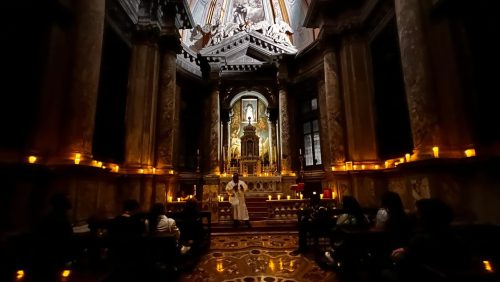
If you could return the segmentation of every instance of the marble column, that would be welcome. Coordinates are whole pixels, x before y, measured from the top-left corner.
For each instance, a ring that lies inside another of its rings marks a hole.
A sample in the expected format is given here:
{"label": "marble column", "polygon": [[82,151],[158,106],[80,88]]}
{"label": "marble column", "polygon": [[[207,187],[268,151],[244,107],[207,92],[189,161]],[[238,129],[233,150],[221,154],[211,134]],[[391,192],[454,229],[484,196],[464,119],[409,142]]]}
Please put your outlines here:
{"label": "marble column", "polygon": [[176,81],[176,53],[170,49],[164,49],[161,53],[160,84],[158,98],[157,130],[156,139],[157,168],[161,170],[169,170],[174,168],[174,153],[176,139],[178,134],[179,120],[180,94],[177,90]]}
{"label": "marble column", "polygon": [[279,95],[279,117],[280,139],[281,142],[280,147],[281,156],[280,154],[281,164],[281,172],[290,172],[291,167],[291,163],[290,132],[290,128],[288,104],[288,95],[285,85],[280,84]]}
{"label": "marble column", "polygon": [[438,117],[436,113],[432,90],[431,74],[428,50],[424,32],[423,16],[419,0],[395,0],[395,9],[399,39],[402,67],[403,72],[413,140],[414,146],[414,157],[418,159],[432,156],[432,147],[440,144]]}
{"label": "marble column", "polygon": [[219,160],[219,150],[220,126],[219,93],[218,85],[214,85],[209,98],[209,115],[210,119],[209,136],[209,164],[210,168],[209,169],[211,174],[216,174],[220,173]]}
{"label": "marble column", "polygon": [[329,137],[329,142],[330,146],[326,148],[329,152],[331,165],[342,165],[346,160],[346,151],[345,147],[346,143],[345,136],[345,128],[344,111],[342,103],[342,99],[339,86],[338,69],[336,54],[332,49],[328,49],[324,55],[324,80],[325,106],[327,110],[327,114],[326,116],[328,125]]}
{"label": "marble column", "polygon": [[72,32],[74,36],[71,47],[73,48],[73,61],[71,67],[70,83],[65,117],[63,126],[64,130],[64,135],[61,139],[62,158],[70,158],[74,153],[79,152],[83,158],[92,158],[92,145],[94,130],[94,124],[98,92],[104,27],[105,11],[105,1],[99,0],[73,0],[71,3],[74,14],[74,23]]}
{"label": "marble column", "polygon": [[135,43],[132,49],[132,56],[130,65],[128,91],[125,124],[126,124],[125,149],[125,165],[129,167],[140,167],[144,166],[149,167],[154,164],[154,142],[156,119],[159,70],[159,49],[157,43],[145,39],[144,41]]}
{"label": "marble column", "polygon": [[330,153],[331,153],[330,144],[331,146],[330,134],[327,117],[328,113],[328,110],[326,106],[326,99],[325,84],[324,80],[319,80],[317,88],[320,119],[320,137],[321,155],[322,161],[325,170],[329,170],[332,163]]}
{"label": "marble column", "polygon": [[374,101],[371,77],[369,72],[371,59],[369,56],[368,44],[365,38],[359,35],[347,35],[341,39],[340,56],[340,63],[342,83],[342,88],[346,129],[346,137],[349,160],[354,161],[375,161],[378,159],[377,146],[377,141],[375,133],[374,110]]}

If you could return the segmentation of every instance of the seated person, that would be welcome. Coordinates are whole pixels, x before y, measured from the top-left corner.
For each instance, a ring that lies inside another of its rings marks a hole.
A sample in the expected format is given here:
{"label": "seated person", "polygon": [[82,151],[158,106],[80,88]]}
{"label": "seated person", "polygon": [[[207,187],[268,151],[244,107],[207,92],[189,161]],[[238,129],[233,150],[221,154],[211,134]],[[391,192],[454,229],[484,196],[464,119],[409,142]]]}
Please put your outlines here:
{"label": "seated person", "polygon": [[392,246],[397,247],[408,242],[411,230],[411,226],[409,218],[405,211],[399,194],[392,192],[387,192],[382,195],[381,202],[381,208],[377,212],[374,229],[387,232],[390,237]]}
{"label": "seated person", "polygon": [[145,234],[145,224],[139,213],[139,204],[136,200],[130,199],[124,202],[122,214],[113,219],[110,224],[110,236],[122,239],[126,239],[139,238]]}
{"label": "seated person", "polygon": [[340,215],[337,221],[337,225],[363,226],[364,227],[369,225],[369,220],[367,216],[363,212],[359,204],[355,198],[351,196],[344,196],[342,200],[342,208],[344,213]]}
{"label": "seated person", "polygon": [[[150,235],[155,236],[174,236],[177,241],[180,239],[181,233],[179,229],[176,225],[175,220],[166,216],[166,212],[164,204],[160,203],[157,203],[152,206],[150,216],[148,223]],[[182,246],[180,250],[182,254],[186,253],[191,247]]]}
{"label": "seated person", "polygon": [[[449,227],[453,217],[453,213],[449,207],[443,202],[437,199],[423,199],[416,202],[417,212],[420,227],[420,231],[412,237],[407,247],[395,249],[392,253],[392,257],[396,262],[399,268],[385,273],[386,278],[390,278],[391,281],[422,281],[428,278],[423,276],[431,274],[435,269],[437,272],[453,270],[456,271],[462,268],[469,262],[469,258],[465,248],[461,241],[451,231]],[[422,272],[423,269],[432,270],[431,272]]]}

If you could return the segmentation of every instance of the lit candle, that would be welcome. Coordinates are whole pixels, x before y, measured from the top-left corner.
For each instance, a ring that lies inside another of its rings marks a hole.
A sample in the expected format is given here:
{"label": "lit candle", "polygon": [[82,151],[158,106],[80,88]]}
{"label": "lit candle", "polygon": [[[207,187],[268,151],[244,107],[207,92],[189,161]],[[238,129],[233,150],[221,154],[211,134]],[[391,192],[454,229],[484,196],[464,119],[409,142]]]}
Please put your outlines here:
{"label": "lit candle", "polygon": [[177,202],[180,202],[181,200],[182,199],[178,197],[177,200]]}
{"label": "lit candle", "polygon": [[223,202],[224,200],[224,195],[221,195],[220,197],[220,201]]}
{"label": "lit candle", "polygon": [[172,202],[173,201],[173,197],[171,196],[168,197],[168,202]]}
{"label": "lit candle", "polygon": [[156,168],[153,167],[152,169],[152,173],[155,174],[156,172]]}
{"label": "lit candle", "polygon": [[272,197],[271,195],[268,195],[268,199],[269,201],[273,198]]}
{"label": "lit candle", "polygon": [[407,153],[406,155],[405,153],[405,156],[406,162],[410,162],[411,159],[411,155]]}
{"label": "lit candle", "polygon": [[81,154],[79,153],[75,153],[75,157],[74,162],[75,164],[79,164],[80,162]]}
{"label": "lit candle", "polygon": [[279,200],[281,199],[281,195],[279,193],[277,196],[278,201]]}
{"label": "lit candle", "polygon": [[287,200],[290,200],[291,198],[291,196],[289,195],[287,195]]}
{"label": "lit candle", "polygon": [[301,193],[299,195],[301,201],[303,198],[303,194]]}
{"label": "lit candle", "polygon": [[432,148],[433,154],[434,157],[437,158],[439,157],[439,147],[436,146]]}
{"label": "lit candle", "polygon": [[335,167],[333,165],[331,168],[331,171],[335,171]]}
{"label": "lit candle", "polygon": [[389,168],[389,161],[385,161],[385,168]]}
{"label": "lit candle", "polygon": [[28,158],[28,162],[32,164],[36,162],[37,158],[36,156],[29,156]]}
{"label": "lit candle", "polygon": [[379,169],[379,165],[375,165],[375,169]]}
{"label": "lit candle", "polygon": [[320,199],[323,199],[323,193],[320,194]]}
{"label": "lit candle", "polygon": [[362,170],[364,170],[366,166],[363,164],[361,167]]}
{"label": "lit candle", "polygon": [[316,195],[316,191],[313,191],[313,195]]}
{"label": "lit candle", "polygon": [[475,150],[476,149],[468,149],[464,151],[464,152],[467,158],[468,157],[472,157],[476,155]]}
{"label": "lit candle", "polygon": [[404,163],[405,159],[404,158],[400,158],[399,163]]}
{"label": "lit candle", "polygon": [[193,195],[189,195],[189,199],[192,199],[193,197]]}
{"label": "lit candle", "polygon": [[332,199],[335,199],[336,197],[336,192],[332,192]]}
{"label": "lit candle", "polygon": [[302,152],[300,148],[299,151],[299,155],[302,155]]}

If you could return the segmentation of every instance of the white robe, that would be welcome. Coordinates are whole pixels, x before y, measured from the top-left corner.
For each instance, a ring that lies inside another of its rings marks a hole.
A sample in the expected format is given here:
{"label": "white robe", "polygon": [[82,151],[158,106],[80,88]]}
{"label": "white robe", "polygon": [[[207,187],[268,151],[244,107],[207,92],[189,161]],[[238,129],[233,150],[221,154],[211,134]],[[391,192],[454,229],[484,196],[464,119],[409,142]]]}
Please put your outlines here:
{"label": "white robe", "polygon": [[[245,193],[248,189],[248,187],[245,182],[244,182],[240,180],[238,182],[238,190],[235,194],[233,187],[237,185],[231,180],[226,186],[226,191],[229,195],[231,197],[238,197],[238,202],[240,202],[236,205],[233,205],[233,220],[249,220],[249,217],[247,208],[245,200]],[[240,188],[243,187],[243,190]]]}

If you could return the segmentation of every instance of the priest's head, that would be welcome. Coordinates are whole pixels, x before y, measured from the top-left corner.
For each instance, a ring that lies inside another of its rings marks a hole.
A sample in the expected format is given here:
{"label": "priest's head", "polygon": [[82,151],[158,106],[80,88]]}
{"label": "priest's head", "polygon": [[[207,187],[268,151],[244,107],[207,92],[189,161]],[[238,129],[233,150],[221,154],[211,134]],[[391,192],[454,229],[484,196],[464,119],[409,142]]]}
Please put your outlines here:
{"label": "priest's head", "polygon": [[232,180],[233,178],[234,183],[238,183],[239,179],[239,175],[236,171],[233,175]]}

